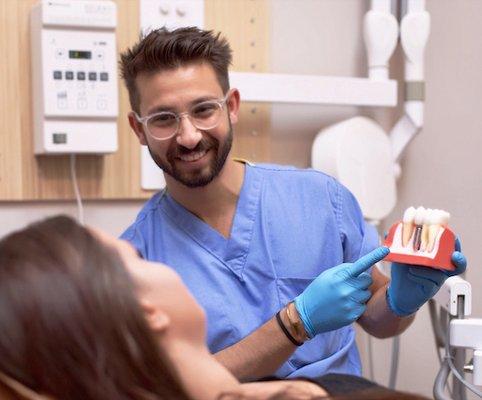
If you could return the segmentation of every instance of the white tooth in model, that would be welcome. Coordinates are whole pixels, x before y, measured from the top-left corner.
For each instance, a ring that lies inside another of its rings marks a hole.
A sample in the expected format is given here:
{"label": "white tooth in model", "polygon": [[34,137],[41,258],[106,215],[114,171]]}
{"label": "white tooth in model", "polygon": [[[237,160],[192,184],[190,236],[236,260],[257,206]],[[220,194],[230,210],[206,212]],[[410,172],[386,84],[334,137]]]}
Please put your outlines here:
{"label": "white tooth in model", "polygon": [[423,219],[423,223],[421,235],[420,250],[424,252],[427,248],[429,241],[429,235],[430,217],[432,214],[434,210],[429,208],[425,210],[425,211]]}
{"label": "white tooth in model", "polygon": [[422,228],[426,211],[424,207],[421,206],[416,209],[414,220],[415,226],[415,230],[413,244],[413,249],[416,251],[420,250]]}
{"label": "white tooth in model", "polygon": [[431,252],[434,248],[436,239],[439,229],[446,227],[450,218],[450,214],[448,212],[441,210],[437,209],[432,212],[430,218],[430,222],[428,236],[428,247],[427,251]]}
{"label": "white tooth in model", "polygon": [[412,235],[413,231],[414,224],[413,224],[416,211],[414,207],[410,207],[405,210],[403,218],[402,242],[402,245],[405,246],[407,245]]}

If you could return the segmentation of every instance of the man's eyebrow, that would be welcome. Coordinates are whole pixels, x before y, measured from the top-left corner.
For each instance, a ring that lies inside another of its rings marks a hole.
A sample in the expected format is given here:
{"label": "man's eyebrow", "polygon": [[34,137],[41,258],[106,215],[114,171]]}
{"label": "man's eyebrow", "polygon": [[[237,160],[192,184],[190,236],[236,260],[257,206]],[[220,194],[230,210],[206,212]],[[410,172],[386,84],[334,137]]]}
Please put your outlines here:
{"label": "man's eyebrow", "polygon": [[[169,106],[165,106],[159,105],[161,106],[156,106],[149,110],[147,114],[147,115],[151,115],[155,113],[164,112],[173,112],[175,113],[179,111],[174,107]],[[200,103],[207,101],[219,100],[218,96],[211,95],[209,96],[203,96],[196,99],[192,101],[188,104],[188,108],[189,108]]]}

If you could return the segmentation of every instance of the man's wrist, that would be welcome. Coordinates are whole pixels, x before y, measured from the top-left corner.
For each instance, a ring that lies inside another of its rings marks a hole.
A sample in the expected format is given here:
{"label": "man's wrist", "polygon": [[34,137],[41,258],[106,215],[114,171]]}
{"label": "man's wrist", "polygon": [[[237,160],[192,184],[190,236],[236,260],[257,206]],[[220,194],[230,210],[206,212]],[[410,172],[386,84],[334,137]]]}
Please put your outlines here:
{"label": "man's wrist", "polygon": [[285,325],[294,338],[299,342],[303,343],[310,339],[306,331],[303,323],[295,306],[294,302],[290,302],[283,310],[283,320],[285,323]]}

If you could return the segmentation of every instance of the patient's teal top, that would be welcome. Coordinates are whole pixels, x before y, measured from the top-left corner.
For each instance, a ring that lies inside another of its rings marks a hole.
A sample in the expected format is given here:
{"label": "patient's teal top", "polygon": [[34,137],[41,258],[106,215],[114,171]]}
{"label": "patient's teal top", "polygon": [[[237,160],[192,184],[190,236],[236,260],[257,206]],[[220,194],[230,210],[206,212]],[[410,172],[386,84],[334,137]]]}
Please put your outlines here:
{"label": "patient's teal top", "polygon": [[[364,223],[358,203],[349,191],[334,179],[320,172],[266,164],[258,165],[247,165],[229,240],[223,236],[179,204],[165,190],[155,194],[144,206],[133,223],[121,236],[136,247],[145,259],[162,262],[175,269],[206,312],[208,323],[208,346],[212,352],[217,352],[241,340],[274,316],[277,311],[297,296],[317,276],[324,270],[345,262],[351,262],[378,246],[378,238],[375,230]],[[352,325],[337,330],[320,334],[297,349],[275,374],[279,377],[318,376],[329,372],[361,375],[361,366]]]}

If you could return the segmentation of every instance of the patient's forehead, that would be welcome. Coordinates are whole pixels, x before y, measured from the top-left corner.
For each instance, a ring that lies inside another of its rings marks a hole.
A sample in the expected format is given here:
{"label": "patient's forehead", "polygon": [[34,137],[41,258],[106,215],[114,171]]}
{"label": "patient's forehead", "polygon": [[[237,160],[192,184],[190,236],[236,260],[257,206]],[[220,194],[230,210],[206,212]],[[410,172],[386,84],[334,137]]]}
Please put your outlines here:
{"label": "patient's forehead", "polygon": [[101,230],[90,226],[86,228],[92,233],[94,237],[98,238],[103,244],[113,247],[120,252],[122,256],[133,257],[138,257],[139,255],[136,249],[128,242],[124,240],[115,237]]}

